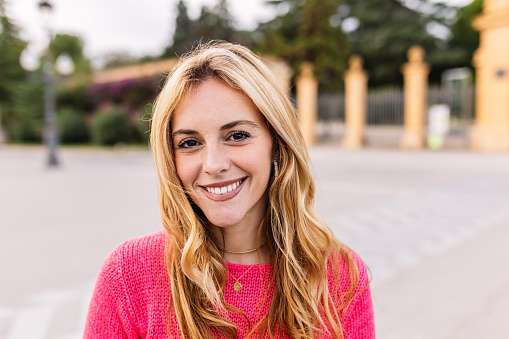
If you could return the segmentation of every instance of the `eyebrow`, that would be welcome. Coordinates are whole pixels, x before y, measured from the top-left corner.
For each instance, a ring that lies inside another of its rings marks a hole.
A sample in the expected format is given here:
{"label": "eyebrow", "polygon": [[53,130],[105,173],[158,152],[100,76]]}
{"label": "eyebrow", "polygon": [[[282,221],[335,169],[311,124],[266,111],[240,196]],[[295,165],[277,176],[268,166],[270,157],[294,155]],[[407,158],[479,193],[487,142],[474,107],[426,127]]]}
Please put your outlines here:
{"label": "eyebrow", "polygon": [[198,132],[194,130],[186,129],[181,129],[171,133],[171,136],[174,137],[180,135],[194,135],[198,134]]}
{"label": "eyebrow", "polygon": [[225,130],[230,129],[238,125],[246,125],[259,129],[260,127],[255,123],[249,120],[237,120],[232,122],[231,122],[222,126],[220,129],[221,131]]}
{"label": "eyebrow", "polygon": [[[227,130],[235,127],[239,125],[245,125],[260,129],[260,127],[255,123],[249,120],[236,120],[222,126],[220,128],[221,131]],[[198,131],[189,129],[181,129],[171,133],[172,137],[174,137],[180,135],[194,135],[199,134]]]}

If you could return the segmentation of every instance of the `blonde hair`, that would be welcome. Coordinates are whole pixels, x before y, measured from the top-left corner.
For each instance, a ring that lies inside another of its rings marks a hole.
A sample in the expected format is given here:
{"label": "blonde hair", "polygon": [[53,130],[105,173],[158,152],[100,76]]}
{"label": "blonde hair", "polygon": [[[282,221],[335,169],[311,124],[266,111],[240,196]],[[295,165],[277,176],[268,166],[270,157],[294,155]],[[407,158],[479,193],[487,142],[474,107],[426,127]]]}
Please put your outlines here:
{"label": "blonde hair", "polygon": [[[223,293],[226,282],[226,267],[220,251],[212,240],[203,215],[191,202],[182,186],[175,167],[170,125],[173,112],[186,94],[194,87],[211,78],[219,80],[250,98],[266,120],[274,139],[275,149],[280,174],[272,179],[267,190],[268,200],[267,214],[259,234],[267,238],[267,247],[273,268],[274,294],[267,314],[256,324],[251,327],[248,337],[267,334],[272,338],[278,333],[286,332],[291,338],[315,338],[327,325],[336,337],[343,337],[340,315],[348,304],[358,283],[359,274],[349,250],[339,243],[325,223],[316,216],[313,209],[315,187],[309,167],[309,158],[293,107],[272,74],[259,58],[246,48],[228,43],[213,42],[199,47],[183,57],[168,77],[164,87],[156,100],[151,129],[151,144],[160,183],[160,205],[163,224],[168,233],[167,262],[171,285],[172,311],[176,316],[183,338],[212,338],[212,329],[225,337],[237,338],[236,326],[226,317],[227,309],[245,315],[242,311],[225,302]],[[329,273],[336,276],[344,269],[348,270],[350,289],[336,301],[331,297],[336,291],[329,291],[327,277]]]}

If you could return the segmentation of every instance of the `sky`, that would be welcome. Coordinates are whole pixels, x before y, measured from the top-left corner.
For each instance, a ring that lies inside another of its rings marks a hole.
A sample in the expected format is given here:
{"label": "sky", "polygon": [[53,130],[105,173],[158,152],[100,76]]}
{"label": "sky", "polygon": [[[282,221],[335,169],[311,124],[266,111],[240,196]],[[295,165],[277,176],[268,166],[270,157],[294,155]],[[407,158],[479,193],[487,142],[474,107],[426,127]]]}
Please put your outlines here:
{"label": "sky", "polygon": [[[153,55],[160,54],[170,41],[174,27],[177,0],[51,0],[54,8],[50,17],[46,19],[54,32],[79,35],[85,40],[85,55],[97,61],[100,57],[113,52],[126,52],[134,56]],[[21,29],[22,38],[29,42],[29,47],[25,54],[25,58],[29,64],[31,59],[37,59],[35,55],[48,43],[47,34],[44,30],[45,19],[38,10],[38,0],[6,0],[8,15]],[[272,7],[265,5],[265,0],[229,0],[230,10],[237,23],[237,27],[247,29],[255,28],[257,23],[271,19],[275,14]],[[198,17],[202,5],[213,6],[218,0],[187,0],[189,15],[193,18]],[[473,0],[445,0],[449,5],[462,6],[468,4]]]}

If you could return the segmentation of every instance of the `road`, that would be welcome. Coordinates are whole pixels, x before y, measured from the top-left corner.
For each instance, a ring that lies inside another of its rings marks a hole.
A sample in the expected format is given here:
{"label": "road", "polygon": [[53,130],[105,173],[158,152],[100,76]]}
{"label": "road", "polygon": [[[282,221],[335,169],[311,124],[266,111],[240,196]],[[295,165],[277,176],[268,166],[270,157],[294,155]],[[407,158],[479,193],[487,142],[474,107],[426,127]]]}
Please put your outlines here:
{"label": "road", "polygon": [[[346,151],[335,147],[321,146],[310,149],[317,185],[316,208],[341,240],[358,252],[370,268],[378,339],[505,338],[509,327],[502,319],[509,319],[509,274],[507,270],[509,259],[509,160],[509,154],[484,154],[464,152],[405,152],[393,150]],[[60,150],[61,168],[49,169],[44,166],[45,154],[43,148],[2,146],[0,150],[0,266],[2,270],[0,296],[0,339],[80,339],[91,291],[100,265],[109,252],[121,241],[161,229],[157,195],[157,180],[150,153],[145,149],[110,150],[72,148]]]}

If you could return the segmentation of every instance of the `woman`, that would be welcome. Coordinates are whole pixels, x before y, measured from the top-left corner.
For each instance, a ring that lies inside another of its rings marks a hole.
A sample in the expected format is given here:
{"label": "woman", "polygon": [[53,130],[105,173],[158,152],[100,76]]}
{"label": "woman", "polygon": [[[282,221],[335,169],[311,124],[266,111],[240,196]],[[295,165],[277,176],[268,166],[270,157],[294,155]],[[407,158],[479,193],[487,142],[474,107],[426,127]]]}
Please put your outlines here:
{"label": "woman", "polygon": [[314,183],[308,166],[309,157],[291,104],[270,72],[257,57],[244,47],[226,43],[212,43],[198,48],[182,59],[169,76],[156,102],[152,124],[151,144],[160,182],[160,207],[165,231],[129,241],[119,246],[104,263],[92,298],[84,338],[275,338],[374,338],[373,312],[366,267],[348,248],[338,242],[331,231],[315,214],[313,209]]}

